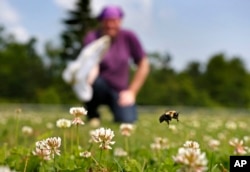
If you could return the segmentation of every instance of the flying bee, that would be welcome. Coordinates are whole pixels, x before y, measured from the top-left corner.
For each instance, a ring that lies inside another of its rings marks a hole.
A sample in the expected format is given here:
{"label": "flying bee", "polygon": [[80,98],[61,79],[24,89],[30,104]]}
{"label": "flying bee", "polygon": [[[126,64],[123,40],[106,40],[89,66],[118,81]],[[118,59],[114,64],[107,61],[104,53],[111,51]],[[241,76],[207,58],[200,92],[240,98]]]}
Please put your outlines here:
{"label": "flying bee", "polygon": [[161,122],[166,121],[168,124],[169,126],[169,121],[173,120],[171,119],[176,119],[178,123],[179,119],[178,120],[179,113],[173,110],[172,111],[168,111],[161,115],[159,119],[160,123],[163,123]]}

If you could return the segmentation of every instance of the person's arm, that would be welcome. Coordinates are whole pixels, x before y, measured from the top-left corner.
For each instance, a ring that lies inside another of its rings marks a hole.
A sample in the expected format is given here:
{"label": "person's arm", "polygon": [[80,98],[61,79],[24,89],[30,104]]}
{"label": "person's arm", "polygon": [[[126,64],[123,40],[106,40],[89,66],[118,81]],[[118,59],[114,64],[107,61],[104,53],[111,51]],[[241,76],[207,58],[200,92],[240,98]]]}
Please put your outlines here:
{"label": "person's arm", "polygon": [[137,95],[140,89],[144,83],[147,76],[149,72],[149,63],[147,57],[143,57],[138,64],[138,66],[133,78],[127,90],[124,90],[120,92],[119,97],[119,104],[123,106],[127,106],[132,105],[134,104],[136,99],[136,95]]}
{"label": "person's arm", "polygon": [[130,90],[132,91],[135,96],[136,96],[142,86],[143,85],[146,78],[149,72],[149,63],[147,58],[145,57],[139,62],[138,67],[130,84],[129,89]]}

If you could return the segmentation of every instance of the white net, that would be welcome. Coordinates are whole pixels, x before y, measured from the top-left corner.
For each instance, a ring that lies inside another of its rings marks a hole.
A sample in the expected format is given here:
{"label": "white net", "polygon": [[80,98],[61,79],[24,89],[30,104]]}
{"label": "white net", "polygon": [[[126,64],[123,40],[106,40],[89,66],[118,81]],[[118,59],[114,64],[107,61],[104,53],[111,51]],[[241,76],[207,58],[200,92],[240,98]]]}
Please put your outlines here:
{"label": "white net", "polygon": [[99,71],[98,66],[100,65],[98,65],[107,49],[109,48],[110,44],[110,37],[106,36],[104,36],[100,38],[87,45],[87,46],[82,49],[76,60],[69,63],[66,68],[63,72],[62,76],[65,82],[72,85],[72,87],[78,99],[82,101],[89,101],[92,97],[93,92],[92,89],[91,85],[97,76]]}

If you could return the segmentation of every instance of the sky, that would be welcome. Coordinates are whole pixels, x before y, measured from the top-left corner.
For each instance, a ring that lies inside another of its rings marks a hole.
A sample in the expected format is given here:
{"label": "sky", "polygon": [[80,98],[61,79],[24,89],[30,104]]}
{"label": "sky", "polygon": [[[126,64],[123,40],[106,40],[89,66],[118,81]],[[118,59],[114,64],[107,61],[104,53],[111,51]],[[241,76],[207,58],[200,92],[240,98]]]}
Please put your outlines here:
{"label": "sky", "polygon": [[[122,7],[125,13],[123,24],[124,28],[129,29],[136,33],[142,44],[146,52],[150,52],[169,53],[172,57],[171,65],[177,70],[182,70],[190,61],[198,61],[204,64],[208,61],[211,56],[217,53],[225,53],[228,58],[236,57],[241,57],[246,67],[250,71],[250,0],[147,0],[91,0],[92,15],[96,16],[105,5],[118,5]],[[64,30],[64,26],[61,20],[67,17],[67,10],[74,9],[75,0],[0,0],[0,24],[4,25],[7,32],[14,34],[19,41],[25,42],[31,37],[36,37],[38,41],[37,47],[39,52],[43,53],[43,46],[46,41],[51,41],[56,44],[60,43],[59,35]]]}

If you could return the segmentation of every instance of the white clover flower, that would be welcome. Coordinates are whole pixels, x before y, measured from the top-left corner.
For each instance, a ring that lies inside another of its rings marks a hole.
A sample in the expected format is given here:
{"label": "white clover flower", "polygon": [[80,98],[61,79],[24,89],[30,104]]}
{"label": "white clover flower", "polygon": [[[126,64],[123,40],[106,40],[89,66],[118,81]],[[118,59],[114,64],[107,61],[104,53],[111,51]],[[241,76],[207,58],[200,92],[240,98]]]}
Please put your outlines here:
{"label": "white clover flower", "polygon": [[47,128],[49,129],[53,129],[54,128],[54,124],[50,122],[49,121],[46,125]]}
{"label": "white clover flower", "polygon": [[173,160],[177,163],[182,165],[182,168],[178,171],[186,171],[199,172],[203,172],[207,170],[208,169],[207,166],[208,162],[206,158],[206,154],[199,151],[196,150],[198,149],[186,148],[181,148],[183,147],[179,148],[178,153],[176,156],[173,156]]}
{"label": "white clover flower", "polygon": [[47,138],[46,140],[38,141],[36,143],[36,147],[34,152],[33,150],[33,154],[40,157],[45,160],[49,160],[54,157],[55,153],[56,155],[60,155],[60,151],[59,149],[61,145],[61,138],[59,137],[53,137],[51,138]]}
{"label": "white clover flower", "polygon": [[61,145],[61,138],[59,137],[50,137],[52,138],[47,138],[46,140],[46,144],[49,150],[51,150],[52,156],[54,159],[54,154],[60,155],[60,151],[59,149]]}
{"label": "white clover flower", "polygon": [[162,148],[160,144],[158,143],[152,143],[151,145],[150,143],[150,148],[153,150],[161,150]]}
{"label": "white clover flower", "polygon": [[239,128],[246,129],[248,128],[248,124],[246,122],[240,121],[238,124]]}
{"label": "white clover flower", "polygon": [[43,159],[44,160],[48,160],[52,159],[50,157],[51,152],[48,148],[45,140],[40,141],[36,142],[36,147],[34,152],[33,150],[33,155],[35,155]]}
{"label": "white clover flower", "polygon": [[215,122],[217,123],[209,123],[208,127],[207,128],[211,131],[218,129],[222,126],[222,122],[220,121]]}
{"label": "white clover flower", "polygon": [[176,125],[170,124],[169,127],[169,129],[173,131],[177,131]]}
{"label": "white clover flower", "polygon": [[217,134],[218,138],[221,140],[225,140],[226,138],[226,133],[225,132],[221,132]]}
{"label": "white clover flower", "polygon": [[81,107],[71,107],[69,111],[71,115],[74,115],[74,120],[72,122],[73,125],[77,125],[81,124],[79,125],[84,125],[84,123],[82,119],[81,120],[81,116],[86,115],[87,115],[87,110],[85,108]]}
{"label": "white clover flower", "polygon": [[233,146],[234,148],[234,153],[237,155],[244,155],[248,153],[249,152],[249,148],[248,147],[244,145],[244,141],[242,140],[237,139],[239,138],[234,138],[229,141],[229,145]]}
{"label": "white clover flower", "polygon": [[34,152],[33,150],[33,155],[35,155],[39,157],[44,160],[51,160],[50,155],[51,151],[50,153],[50,150],[46,149],[41,149],[37,147],[36,147]]}
{"label": "white clover flower", "polygon": [[41,149],[48,149],[47,144],[45,140],[41,140],[43,141],[38,141],[35,143],[36,147],[36,148]]}
{"label": "white clover flower", "polygon": [[169,147],[169,143],[167,138],[157,137],[154,139],[154,143],[153,143],[150,145],[151,149],[155,150],[159,150],[168,149]]}
{"label": "white clover flower", "polygon": [[71,107],[69,111],[70,113],[70,114],[74,115],[76,117],[81,117],[83,115],[87,115],[87,110],[85,108],[81,107],[72,107],[72,109]]}
{"label": "white clover flower", "polygon": [[228,129],[232,130],[236,130],[237,128],[237,123],[236,123],[233,121],[228,121],[227,123],[226,121],[225,127]]}
{"label": "white clover flower", "polygon": [[134,128],[133,124],[124,123],[120,125],[120,131],[123,136],[130,136],[132,132],[134,129]]}
{"label": "white clover flower", "polygon": [[42,118],[39,116],[34,116],[36,117],[32,117],[32,123],[35,124],[42,124],[43,122]]}
{"label": "white clover flower", "polygon": [[122,148],[115,148],[114,152],[114,156],[121,157],[127,156],[129,154]]}
{"label": "white clover flower", "polygon": [[91,152],[87,151],[83,152],[81,152],[79,153],[80,157],[88,158],[92,156]]}
{"label": "white clover flower", "polygon": [[220,145],[220,141],[215,139],[212,139],[208,141],[208,146],[213,150],[218,150],[218,148]]}
{"label": "white clover flower", "polygon": [[204,141],[206,142],[212,139],[212,137],[208,135],[204,135],[203,138]]}
{"label": "white clover flower", "polygon": [[175,163],[180,164],[182,165],[181,169],[177,170],[186,172],[188,171],[197,172],[202,172],[207,170],[208,169],[207,167],[208,161],[206,158],[206,154],[201,152],[200,149],[200,147],[198,143],[194,141],[186,141],[182,147],[178,149],[178,152],[176,156],[173,156],[173,161],[174,159]]}
{"label": "white clover flower", "polygon": [[250,137],[248,136],[244,136],[243,139],[245,142],[249,142],[250,141]]}
{"label": "white clover flower", "polygon": [[194,120],[193,122],[192,120],[192,126],[195,128],[199,128],[200,126],[200,122],[198,120]]}
{"label": "white clover flower", "polygon": [[32,127],[28,126],[23,126],[22,129],[22,133],[25,135],[32,135],[33,133],[33,131]]}
{"label": "white clover flower", "polygon": [[195,149],[199,149],[200,147],[198,143],[194,141],[186,141],[183,145],[184,148],[190,148]]}
{"label": "white clover flower", "polygon": [[16,171],[12,171],[8,166],[0,166],[0,172],[14,172]]}
{"label": "white clover flower", "polygon": [[56,121],[56,126],[59,128],[70,128],[71,126],[71,121],[67,119],[60,119]]}
{"label": "white clover flower", "polygon": [[101,143],[99,147],[102,149],[112,149],[110,145],[112,145],[116,142],[111,140],[114,136],[114,132],[110,129],[98,128],[100,129],[96,129],[92,134],[92,140],[97,143]]}
{"label": "white clover flower", "polygon": [[192,138],[196,136],[196,130],[190,130],[189,133],[189,137],[190,137]]}

